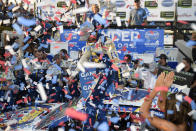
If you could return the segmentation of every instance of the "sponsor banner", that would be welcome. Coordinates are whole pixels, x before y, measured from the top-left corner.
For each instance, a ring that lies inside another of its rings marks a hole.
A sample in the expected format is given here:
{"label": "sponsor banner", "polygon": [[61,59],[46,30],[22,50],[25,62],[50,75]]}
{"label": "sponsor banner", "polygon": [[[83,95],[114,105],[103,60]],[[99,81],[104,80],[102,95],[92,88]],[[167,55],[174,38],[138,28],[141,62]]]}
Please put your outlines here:
{"label": "sponsor banner", "polygon": [[[114,42],[118,51],[120,59],[121,57],[122,59],[124,55],[130,53],[136,53],[140,54],[149,53],[153,53],[155,54],[157,46],[158,47],[163,47],[164,45],[164,30],[162,29],[126,29],[122,30],[118,29],[104,29],[106,30],[102,30],[102,34],[111,38]],[[70,30],[66,29],[62,35],[61,33],[61,41],[67,41],[66,38],[72,34],[72,38],[71,39],[68,43],[68,50],[73,51],[73,50],[76,51],[81,50],[85,45],[85,41],[79,41],[79,36],[76,32],[75,30]]]}
{"label": "sponsor banner", "polygon": [[168,57],[167,62],[177,62],[178,53],[178,51],[179,53],[178,48],[157,48],[156,53],[156,57],[160,56],[160,54],[164,54]]}
{"label": "sponsor banner", "polygon": [[149,16],[147,18],[148,21],[174,21],[175,15],[175,5],[174,0],[158,0],[160,1],[156,0],[157,1],[153,0],[145,0],[144,3],[144,7],[148,9],[149,13]]}
{"label": "sponsor banner", "polygon": [[87,98],[90,92],[91,86],[92,88],[92,83],[94,82],[94,78],[93,74],[96,74],[96,69],[94,68],[92,69],[86,69],[86,72],[82,73],[84,72],[80,72],[79,75],[79,77],[81,85],[82,95],[84,98]]}
{"label": "sponsor banner", "polygon": [[66,42],[61,42],[53,41],[55,42],[50,42],[50,53],[51,55],[55,55],[59,53],[61,49],[66,49],[68,52],[68,43]]}
{"label": "sponsor banner", "polygon": [[196,0],[178,0],[177,13],[178,11],[178,20],[193,21],[195,21],[196,19]]}
{"label": "sponsor banner", "polygon": [[186,85],[190,86],[192,82],[194,74],[192,73],[186,72],[180,71],[182,72],[176,72],[174,69],[161,66],[159,67],[158,76],[161,72],[165,72],[166,74],[172,71],[175,73],[174,80],[174,82],[173,83],[177,85],[183,86]]}

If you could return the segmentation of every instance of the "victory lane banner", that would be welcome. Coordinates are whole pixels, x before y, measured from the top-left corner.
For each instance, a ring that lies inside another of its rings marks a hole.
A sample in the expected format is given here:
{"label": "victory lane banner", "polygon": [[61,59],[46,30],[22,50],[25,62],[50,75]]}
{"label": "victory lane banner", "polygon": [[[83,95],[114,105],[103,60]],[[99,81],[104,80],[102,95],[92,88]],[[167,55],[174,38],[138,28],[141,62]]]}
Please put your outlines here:
{"label": "victory lane banner", "polygon": [[180,71],[182,72],[176,72],[174,69],[166,67],[160,66],[159,68],[158,75],[162,73],[160,72],[165,72],[166,74],[172,71],[175,73],[174,80],[174,84],[178,85],[183,86],[185,85],[190,86],[193,80],[193,78],[194,74],[192,73],[186,72]]}
{"label": "victory lane banner", "polygon": [[[162,29],[103,29],[105,30],[101,30],[102,34],[111,38],[114,42],[117,50],[118,50],[119,56],[121,58],[123,58],[124,55],[130,53],[136,53],[140,54],[149,53],[155,53],[157,47],[163,48],[164,44],[164,30]],[[76,32],[75,30],[69,29],[65,29],[63,33],[61,35],[61,41],[68,41],[67,39],[69,36],[73,37],[69,40],[68,44],[68,50],[73,51],[78,51],[82,49],[85,45],[86,42],[84,41],[80,41],[80,37]]]}

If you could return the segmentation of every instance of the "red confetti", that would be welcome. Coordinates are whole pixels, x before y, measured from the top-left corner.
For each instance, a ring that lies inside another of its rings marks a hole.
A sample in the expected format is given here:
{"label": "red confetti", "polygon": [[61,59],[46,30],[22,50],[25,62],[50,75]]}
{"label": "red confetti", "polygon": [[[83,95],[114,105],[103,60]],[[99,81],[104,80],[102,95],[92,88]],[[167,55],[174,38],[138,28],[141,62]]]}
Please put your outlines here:
{"label": "red confetti", "polygon": [[107,17],[109,15],[109,11],[106,11],[105,13],[105,17]]}
{"label": "red confetti", "polygon": [[60,126],[64,126],[64,121],[63,121],[58,124]]}
{"label": "red confetti", "polygon": [[18,115],[18,117],[23,117],[24,115],[25,114],[22,114]]}
{"label": "red confetti", "polygon": [[118,87],[118,83],[116,81],[115,86],[117,89]]}
{"label": "red confetti", "polygon": [[56,95],[56,93],[53,93],[50,95],[51,97]]}
{"label": "red confetti", "polygon": [[71,0],[70,2],[74,4],[76,4],[76,0]]}
{"label": "red confetti", "polygon": [[34,109],[29,113],[32,114],[35,112],[35,109]]}
{"label": "red confetti", "polygon": [[139,35],[138,33],[138,39],[142,38],[141,37],[140,33]]}
{"label": "red confetti", "polygon": [[60,111],[62,111],[62,106],[60,106]]}
{"label": "red confetti", "polygon": [[185,96],[184,99],[186,101],[190,104],[191,104],[192,100],[189,96]]}
{"label": "red confetti", "polygon": [[54,99],[51,99],[47,102],[50,103],[51,103],[55,101]]}
{"label": "red confetti", "polygon": [[89,84],[93,82],[91,81],[87,82],[84,84]]}
{"label": "red confetti", "polygon": [[24,68],[25,73],[27,73],[27,75],[30,75],[31,73],[28,69]]}
{"label": "red confetti", "polygon": [[96,78],[97,78],[99,77],[95,74],[91,74]]}
{"label": "red confetti", "polygon": [[188,24],[188,22],[180,20],[179,19],[178,23],[187,24]]}
{"label": "red confetti", "polygon": [[154,32],[152,31],[148,31],[152,34],[154,34]]}
{"label": "red confetti", "polygon": [[6,78],[0,78],[0,81],[7,81]]}
{"label": "red confetti", "polygon": [[126,63],[126,61],[124,60],[120,60],[120,63]]}
{"label": "red confetti", "polygon": [[54,47],[55,49],[60,48],[59,46],[56,46]]}
{"label": "red confetti", "polygon": [[97,27],[96,25],[96,30],[98,30],[102,29],[102,25],[98,25]]}
{"label": "red confetti", "polygon": [[135,78],[138,78],[140,76],[138,75],[140,74],[136,73],[134,74]]}
{"label": "red confetti", "polygon": [[69,44],[70,47],[74,47],[76,45],[72,44]]}
{"label": "red confetti", "polygon": [[9,57],[12,55],[8,52],[5,52],[4,57],[8,58]]}
{"label": "red confetti", "polygon": [[114,70],[118,71],[120,69],[115,65],[114,64],[111,66]]}
{"label": "red confetti", "polygon": [[92,95],[90,96],[90,100],[93,100],[94,99]]}
{"label": "red confetti", "polygon": [[172,23],[168,22],[167,21],[166,26],[171,26],[171,24]]}
{"label": "red confetti", "polygon": [[55,15],[54,19],[59,22],[61,20],[56,16]]}
{"label": "red confetti", "polygon": [[0,63],[3,67],[5,64],[5,62],[0,60]]}
{"label": "red confetti", "polygon": [[19,104],[23,102],[23,100],[20,100],[16,101],[16,104]]}
{"label": "red confetti", "polygon": [[147,24],[145,23],[140,24],[143,26],[144,26]]}
{"label": "red confetti", "polygon": [[64,89],[61,90],[66,94],[68,94],[68,91]]}
{"label": "red confetti", "polygon": [[66,25],[70,26],[72,23],[72,21],[68,21],[70,22]]}
{"label": "red confetti", "polygon": [[66,39],[67,41],[71,40],[72,36],[72,33],[70,33],[68,37]]}
{"label": "red confetti", "polygon": [[75,92],[75,90],[74,90],[71,92],[72,96]]}
{"label": "red confetti", "polygon": [[92,127],[92,122],[91,118],[89,118],[89,122],[91,127]]}
{"label": "red confetti", "polygon": [[24,99],[25,104],[26,103],[28,103],[28,101],[26,97]]}
{"label": "red confetti", "polygon": [[54,13],[60,15],[63,13],[59,11],[58,11]]}
{"label": "red confetti", "polygon": [[117,36],[115,35],[112,41],[115,41],[117,38]]}
{"label": "red confetti", "polygon": [[88,116],[89,115],[81,112],[76,111],[74,108],[67,108],[65,112],[65,116],[66,115],[72,118],[83,121],[87,120]]}
{"label": "red confetti", "polygon": [[3,120],[3,118],[0,118],[0,122],[4,121]]}

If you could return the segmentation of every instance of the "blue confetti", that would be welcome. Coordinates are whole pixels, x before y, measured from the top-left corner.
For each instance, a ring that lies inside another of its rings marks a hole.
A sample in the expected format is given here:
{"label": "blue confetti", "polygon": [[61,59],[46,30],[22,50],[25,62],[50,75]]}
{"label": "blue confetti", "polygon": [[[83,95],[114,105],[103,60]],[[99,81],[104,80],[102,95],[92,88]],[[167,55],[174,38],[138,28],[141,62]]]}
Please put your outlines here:
{"label": "blue confetti", "polygon": [[55,76],[57,75],[53,76],[52,80],[52,84],[56,84],[57,80],[57,76]]}
{"label": "blue confetti", "polygon": [[8,10],[12,10],[15,6],[16,5],[10,5],[8,8]]}
{"label": "blue confetti", "polygon": [[196,45],[196,41],[190,40],[186,43],[186,46],[190,47]]}
{"label": "blue confetti", "polygon": [[127,122],[127,128],[131,127],[130,126],[130,122]]}
{"label": "blue confetti", "polygon": [[95,128],[96,129],[99,123],[97,120],[93,126],[93,128]]}
{"label": "blue confetti", "polygon": [[104,122],[100,124],[97,129],[99,130],[97,131],[109,131],[109,127],[107,122]]}
{"label": "blue confetti", "polygon": [[26,52],[24,56],[24,57],[28,58],[29,56],[29,52]]}
{"label": "blue confetti", "polygon": [[27,19],[23,17],[18,17],[17,22],[22,25],[29,27],[35,25],[36,25],[36,20],[34,19],[29,20],[31,19]]}
{"label": "blue confetti", "polygon": [[191,102],[191,104],[192,110],[196,110],[196,105],[193,99]]}
{"label": "blue confetti", "polygon": [[20,26],[16,23],[15,22],[12,26],[20,36],[21,34],[22,36],[23,32]]}
{"label": "blue confetti", "polygon": [[175,113],[174,112],[173,110],[167,110],[167,114],[171,115]]}
{"label": "blue confetti", "polygon": [[99,24],[104,25],[104,27],[107,27],[108,26],[107,21],[100,16],[101,15],[96,14],[96,16],[95,14],[93,18],[95,18],[93,19],[99,22]]}
{"label": "blue confetti", "polygon": [[65,95],[66,98],[71,99],[72,99],[72,96],[68,95]]}
{"label": "blue confetti", "polygon": [[22,65],[17,65],[13,68],[16,70],[21,70],[22,69]]}
{"label": "blue confetti", "polygon": [[25,43],[32,37],[28,36],[24,38],[23,42]]}
{"label": "blue confetti", "polygon": [[56,64],[53,65],[57,68],[57,70],[61,71],[61,67],[60,67]]}
{"label": "blue confetti", "polygon": [[18,49],[19,48],[19,44],[15,42],[14,42],[13,46],[12,44],[13,49]]}
{"label": "blue confetti", "polygon": [[11,63],[12,65],[16,63],[17,61],[16,55],[15,57],[14,55],[11,59]]}
{"label": "blue confetti", "polygon": [[23,46],[22,49],[23,51],[27,49],[29,46],[29,44],[27,44]]}
{"label": "blue confetti", "polygon": [[131,83],[131,84],[136,85],[137,85],[137,82],[132,80]]}
{"label": "blue confetti", "polygon": [[118,121],[121,119],[118,117],[112,117],[110,120],[111,122],[115,124],[119,122]]}
{"label": "blue confetti", "polygon": [[151,123],[150,122],[146,117],[145,121],[149,127],[151,127]]}
{"label": "blue confetti", "polygon": [[6,14],[10,17],[8,18],[13,18],[13,13],[9,12]]}

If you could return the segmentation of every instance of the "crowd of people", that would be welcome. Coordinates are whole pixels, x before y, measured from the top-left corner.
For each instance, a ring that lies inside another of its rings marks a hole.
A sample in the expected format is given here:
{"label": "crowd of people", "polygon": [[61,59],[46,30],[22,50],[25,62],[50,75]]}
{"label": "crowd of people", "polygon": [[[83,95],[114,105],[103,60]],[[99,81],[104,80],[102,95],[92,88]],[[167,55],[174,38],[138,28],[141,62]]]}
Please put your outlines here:
{"label": "crowd of people", "polygon": [[[146,64],[140,59],[133,59],[131,54],[126,54],[123,60],[119,59],[115,46],[112,40],[100,33],[100,30],[105,28],[109,25],[99,12],[100,7],[96,4],[92,5],[92,11],[85,22],[90,27],[85,27],[90,33],[85,34],[87,43],[85,51],[81,51],[80,57],[76,60],[71,60],[68,51],[63,49],[53,56],[48,53],[47,50],[50,42],[53,37],[54,30],[62,25],[58,22],[54,23],[43,21],[39,18],[35,18],[32,12],[29,12],[23,8],[22,4],[5,3],[1,0],[1,15],[3,19],[3,25],[6,26],[14,24],[13,29],[19,34],[23,31],[24,39],[20,46],[18,37],[10,37],[5,34],[5,46],[0,48],[0,109],[1,113],[19,109],[23,107],[32,106],[42,103],[72,103],[73,100],[80,99],[83,101],[85,109],[82,111],[88,114],[88,118],[77,127],[79,125],[74,126],[78,130],[93,130],[97,128],[99,130],[109,130],[109,126],[113,130],[126,129],[130,129],[130,121],[128,126],[124,123],[119,127],[112,127],[111,120],[107,120],[107,111],[111,109],[103,103],[106,97],[112,97],[115,91],[121,90],[124,88],[140,88],[148,90],[149,94],[143,103],[140,110],[140,114],[150,130],[162,130],[166,131],[171,130],[188,131],[193,130],[193,121],[192,116],[196,108],[194,101],[196,100],[196,76],[194,71],[191,66],[192,60],[188,58],[184,58],[182,62],[185,65],[182,71],[194,74],[194,78],[190,87],[191,89],[190,94],[177,93],[167,96],[167,93],[174,80],[174,72],[157,74],[160,66],[169,67],[166,54],[162,54],[158,57],[158,61]],[[87,97],[82,99],[82,88],[79,76],[81,72],[88,72],[88,68],[96,68],[96,73],[92,74],[95,80],[89,82],[93,84]],[[129,21],[130,25],[141,25],[146,22],[147,15],[144,9],[140,8],[140,0],[134,0],[135,9],[131,11]],[[159,97],[158,105],[160,111],[164,112],[165,118],[159,118],[150,114],[150,110],[152,101],[157,94]],[[113,113],[121,119],[131,120],[131,113],[119,116],[117,112]],[[90,7],[88,0],[79,2]],[[54,130],[58,127],[51,126],[49,130]],[[37,34],[33,36],[31,32],[33,29]],[[18,5],[17,11],[13,9]],[[23,17],[24,22],[19,20]],[[42,28],[36,29],[38,25]],[[82,32],[79,36],[83,37]],[[9,19],[12,21],[5,22]]]}

